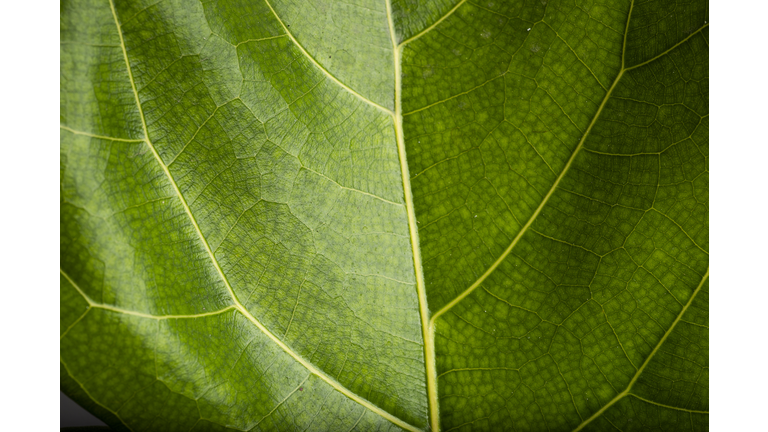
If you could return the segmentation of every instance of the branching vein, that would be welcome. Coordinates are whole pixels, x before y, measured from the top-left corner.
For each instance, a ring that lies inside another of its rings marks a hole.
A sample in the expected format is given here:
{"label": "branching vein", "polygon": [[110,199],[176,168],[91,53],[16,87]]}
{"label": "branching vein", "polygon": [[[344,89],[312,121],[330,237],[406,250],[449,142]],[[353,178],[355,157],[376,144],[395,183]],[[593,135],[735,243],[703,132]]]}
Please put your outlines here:
{"label": "branching vein", "polygon": [[393,115],[393,111],[376,103],[365,97],[339,80],[324,67],[310,54],[306,50],[295,38],[268,0],[264,0],[267,5],[274,15],[277,20],[283,28],[285,32],[297,48],[320,70],[330,79],[356,97],[366,103],[388,114]]}

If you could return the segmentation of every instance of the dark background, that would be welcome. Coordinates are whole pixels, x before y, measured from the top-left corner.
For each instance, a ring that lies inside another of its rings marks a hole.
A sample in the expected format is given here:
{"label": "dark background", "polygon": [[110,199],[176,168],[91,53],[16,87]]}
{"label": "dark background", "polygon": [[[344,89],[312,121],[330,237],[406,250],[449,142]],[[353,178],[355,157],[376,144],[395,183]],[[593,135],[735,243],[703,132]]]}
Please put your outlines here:
{"label": "dark background", "polygon": [[62,392],[60,392],[60,427],[87,426],[107,426],[103,422],[78,405]]}

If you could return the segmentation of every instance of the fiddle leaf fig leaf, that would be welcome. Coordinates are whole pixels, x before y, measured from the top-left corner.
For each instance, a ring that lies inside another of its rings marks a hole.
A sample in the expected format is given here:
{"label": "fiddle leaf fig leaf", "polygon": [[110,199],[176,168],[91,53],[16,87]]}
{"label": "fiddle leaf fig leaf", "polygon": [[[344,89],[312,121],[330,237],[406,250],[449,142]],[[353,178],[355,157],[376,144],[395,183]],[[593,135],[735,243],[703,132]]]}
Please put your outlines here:
{"label": "fiddle leaf fig leaf", "polygon": [[623,1],[313,0],[66,0],[61,2],[60,360],[62,390],[116,430],[149,431],[371,430],[448,431],[708,430],[708,2]]}

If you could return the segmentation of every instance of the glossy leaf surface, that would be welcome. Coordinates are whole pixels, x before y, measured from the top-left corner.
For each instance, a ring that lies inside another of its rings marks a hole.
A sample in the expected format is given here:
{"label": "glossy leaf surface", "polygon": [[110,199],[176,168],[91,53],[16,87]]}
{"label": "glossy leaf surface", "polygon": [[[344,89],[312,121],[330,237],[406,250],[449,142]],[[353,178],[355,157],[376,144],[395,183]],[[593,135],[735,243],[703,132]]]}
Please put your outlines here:
{"label": "glossy leaf surface", "polygon": [[61,3],[61,389],[117,430],[463,430],[569,431],[574,430],[708,430],[708,3],[697,1],[409,1],[169,0],[159,1],[71,0]]}

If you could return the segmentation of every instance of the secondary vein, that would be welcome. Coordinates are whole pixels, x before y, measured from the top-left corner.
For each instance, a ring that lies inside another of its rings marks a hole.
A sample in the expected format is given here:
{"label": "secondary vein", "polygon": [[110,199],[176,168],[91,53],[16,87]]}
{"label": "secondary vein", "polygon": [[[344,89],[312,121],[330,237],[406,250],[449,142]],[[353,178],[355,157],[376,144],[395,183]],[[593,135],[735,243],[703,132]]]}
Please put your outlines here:
{"label": "secondary vein", "polygon": [[[432,316],[430,322],[430,326],[434,327],[437,318],[449,310],[458,303],[465,298],[487,279],[487,278],[501,263],[511,252],[539,215],[541,211],[553,194],[569,169],[582,148],[593,127],[597,121],[613,91],[625,72],[638,66],[628,67],[625,66],[626,41],[632,9],[634,5],[634,0],[630,6],[629,15],[627,20],[623,42],[621,60],[621,69],[610,87],[607,91],[598,109],[569,159],[552,186],[539,205],[526,223],[514,238],[508,247],[486,271],[471,285],[459,295]],[[693,35],[689,35],[685,40],[689,39]],[[658,55],[655,59],[662,55]]]}
{"label": "secondary vein", "polygon": [[286,34],[300,51],[319,69],[328,77],[337,84],[362,101],[388,114],[393,115],[394,113],[389,109],[365,97],[342,82],[332,74],[316,60],[313,56],[309,54],[303,46],[299,43],[275,10],[268,0],[264,0],[266,4],[272,12],[276,19],[280,23]]}
{"label": "secondary vein", "polygon": [[407,39],[401,43],[398,47],[399,48],[419,38],[433,29],[439,25],[443,21],[453,14],[456,10],[464,4],[468,0],[462,0],[458,3],[444,15],[441,17],[431,25],[417,34]]}
{"label": "secondary vein", "polygon": [[431,325],[433,325],[437,318],[449,310],[466,297],[486,280],[488,276],[492,273],[511,252],[533,223],[555,191],[569,169],[582,147],[586,139],[597,120],[612,92],[624,73],[624,69],[622,69],[607,92],[603,100],[591,122],[568,161],[550,189],[534,212],[506,249],[488,269],[469,287],[453,300],[442,308],[431,317]]}
{"label": "secondary vein", "polygon": [[[633,386],[651,360],[672,332],[687,310],[693,302],[696,296],[700,291],[709,276],[709,267],[699,284],[692,294],[687,302],[669,328],[662,337],[628,384],[625,390],[617,395],[613,399],[574,429],[573,432],[578,432],[595,419],[601,415],[609,408],[625,396],[629,395]],[[658,405],[662,405],[651,401],[645,401]],[[643,400],[645,400],[636,395],[631,395]],[[675,407],[669,407],[667,408],[680,409]],[[691,410],[681,409],[685,411]]]}

